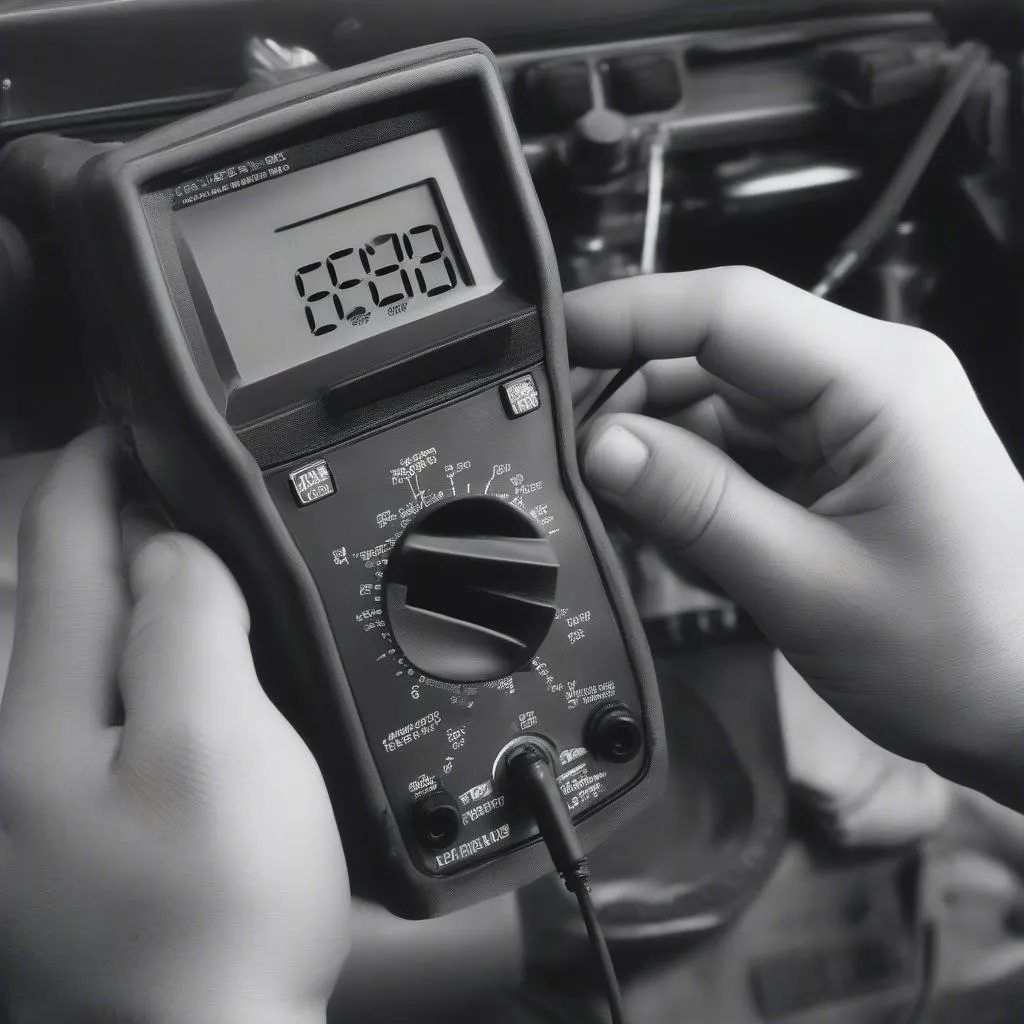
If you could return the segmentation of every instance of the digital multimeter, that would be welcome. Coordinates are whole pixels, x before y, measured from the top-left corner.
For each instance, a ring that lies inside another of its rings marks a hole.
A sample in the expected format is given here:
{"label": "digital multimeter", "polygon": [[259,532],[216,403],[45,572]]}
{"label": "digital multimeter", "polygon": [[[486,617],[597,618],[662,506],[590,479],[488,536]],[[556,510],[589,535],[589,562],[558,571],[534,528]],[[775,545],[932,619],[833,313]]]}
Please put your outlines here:
{"label": "digital multimeter", "polygon": [[328,782],[356,889],[409,918],[444,913],[526,883],[550,868],[534,827],[504,796],[501,774],[504,754],[527,740],[548,750],[562,793],[587,847],[593,846],[654,795],[664,755],[660,709],[649,653],[612,551],[576,469],[560,289],[551,246],[493,59],[477,42],[455,42],[296,82],[213,109],[119,147],[73,148],[78,167],[59,176],[59,216],[95,332],[100,386],[138,461],[177,525],[209,542],[237,575],[253,611],[253,645],[264,686],[309,743]]}

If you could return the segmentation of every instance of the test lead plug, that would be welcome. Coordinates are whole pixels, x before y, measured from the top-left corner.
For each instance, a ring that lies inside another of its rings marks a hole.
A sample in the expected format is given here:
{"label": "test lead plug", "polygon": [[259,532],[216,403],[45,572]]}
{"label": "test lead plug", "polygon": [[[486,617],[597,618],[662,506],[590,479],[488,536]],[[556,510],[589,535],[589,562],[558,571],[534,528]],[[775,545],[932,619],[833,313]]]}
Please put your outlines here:
{"label": "test lead plug", "polygon": [[554,865],[569,891],[575,894],[591,945],[597,957],[605,987],[613,1024],[626,1024],[622,995],[606,941],[600,926],[591,896],[590,869],[578,835],[554,776],[553,767],[545,750],[538,744],[526,743],[516,747],[505,758],[505,783],[510,797],[531,814],[548,849]]}

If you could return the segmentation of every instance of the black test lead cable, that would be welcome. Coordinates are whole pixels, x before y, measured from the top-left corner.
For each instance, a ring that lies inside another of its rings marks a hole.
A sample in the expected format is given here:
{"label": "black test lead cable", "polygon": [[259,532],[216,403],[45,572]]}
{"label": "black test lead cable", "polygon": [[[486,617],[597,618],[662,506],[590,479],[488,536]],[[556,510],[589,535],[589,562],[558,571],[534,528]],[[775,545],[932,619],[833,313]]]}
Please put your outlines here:
{"label": "black test lead cable", "polygon": [[990,51],[981,44],[969,42],[958,48],[959,57],[949,76],[947,84],[934,108],[885,189],[862,220],[846,238],[826,267],[822,278],[812,290],[814,295],[824,298],[829,296],[857,270],[892,230],[970,94],[977,78],[989,64]]}
{"label": "black test lead cable", "polygon": [[548,848],[554,865],[569,891],[575,894],[591,945],[599,962],[613,1024],[626,1024],[622,994],[605,937],[601,929],[591,895],[589,867],[578,835],[555,779],[548,756],[539,745],[527,743],[516,748],[505,757],[506,785],[511,795],[530,811]]}
{"label": "black test lead cable", "polygon": [[624,384],[642,370],[648,360],[634,358],[616,373],[589,405],[577,414],[575,425],[577,431],[581,430],[601,409],[614,394],[619,391]]}
{"label": "black test lead cable", "polygon": [[[662,221],[666,154],[669,146],[669,132],[663,127],[654,132],[649,151],[648,171],[647,206],[645,214],[643,243],[640,270],[641,275],[653,274],[656,270],[658,248]],[[576,429],[580,430],[623,385],[641,370],[646,361],[635,357],[611,379],[592,402],[576,418]]]}

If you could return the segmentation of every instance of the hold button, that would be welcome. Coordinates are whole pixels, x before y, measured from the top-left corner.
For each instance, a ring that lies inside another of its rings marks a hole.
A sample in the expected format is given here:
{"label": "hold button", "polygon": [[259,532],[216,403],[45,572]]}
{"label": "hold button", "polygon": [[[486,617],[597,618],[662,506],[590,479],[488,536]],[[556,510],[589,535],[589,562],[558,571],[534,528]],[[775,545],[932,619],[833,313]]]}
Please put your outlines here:
{"label": "hold button", "polygon": [[500,391],[503,404],[508,417],[512,419],[518,418],[538,409],[540,405],[540,394],[532,374],[526,374],[502,385]]}
{"label": "hold button", "polygon": [[290,473],[289,476],[292,492],[299,506],[306,506],[335,494],[336,488],[330,469],[324,460],[318,460]]}

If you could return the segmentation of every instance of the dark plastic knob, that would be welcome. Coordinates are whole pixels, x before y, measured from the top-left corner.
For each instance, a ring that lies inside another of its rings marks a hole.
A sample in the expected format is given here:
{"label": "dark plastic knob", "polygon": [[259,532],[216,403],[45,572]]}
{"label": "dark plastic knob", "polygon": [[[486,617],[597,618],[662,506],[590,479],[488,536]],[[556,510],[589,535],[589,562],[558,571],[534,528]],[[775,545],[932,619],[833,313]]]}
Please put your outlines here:
{"label": "dark plastic knob", "polygon": [[594,109],[579,119],[575,124],[569,151],[570,164],[573,174],[581,181],[596,183],[609,182],[626,173],[631,165],[632,143],[628,121],[620,113],[607,109]]}
{"label": "dark plastic knob", "polygon": [[575,121],[594,106],[593,84],[589,67],[584,61],[543,63],[525,68],[517,76],[513,92],[517,122],[523,134],[550,133],[570,129]]}
{"label": "dark plastic knob", "polygon": [[665,53],[640,53],[610,60],[607,65],[607,86],[610,107],[625,114],[643,114],[667,110],[676,106],[682,100],[682,86],[679,70],[674,60]]}
{"label": "dark plastic knob", "polygon": [[554,619],[558,560],[552,547],[531,518],[500,499],[469,496],[420,513],[391,554],[385,580],[385,610],[395,642],[412,665],[429,677],[455,683],[474,683],[502,678],[522,668],[540,647]]}

